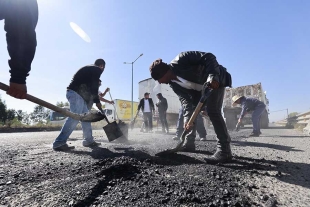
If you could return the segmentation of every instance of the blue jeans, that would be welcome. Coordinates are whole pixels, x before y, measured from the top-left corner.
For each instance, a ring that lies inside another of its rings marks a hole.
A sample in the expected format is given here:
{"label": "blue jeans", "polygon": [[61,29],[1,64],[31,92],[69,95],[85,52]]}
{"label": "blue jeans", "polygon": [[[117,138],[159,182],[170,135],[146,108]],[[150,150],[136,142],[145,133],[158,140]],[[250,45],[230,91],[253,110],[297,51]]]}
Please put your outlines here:
{"label": "blue jeans", "polygon": [[[68,90],[66,94],[66,96],[70,105],[70,110],[73,114],[74,113],[80,114],[89,112],[87,105],[83,98],[73,90]],[[56,148],[66,144],[67,141],[69,137],[73,131],[76,127],[79,121],[68,117],[65,122],[58,137],[56,139],[53,144],[53,148]],[[92,132],[91,123],[89,122],[81,122],[82,127],[83,131],[83,144],[84,146],[90,144],[94,142],[94,137],[93,139]]]}
{"label": "blue jeans", "polygon": [[[200,113],[197,117],[196,122],[195,120],[196,125],[196,129],[198,133],[200,138],[206,138],[207,133],[204,126],[203,121],[201,114]],[[177,128],[176,135],[177,137],[181,137],[182,134],[184,130],[183,126],[184,126],[183,109],[183,107],[182,106],[179,110],[179,115],[177,124]],[[196,137],[196,134],[195,135]]]}
{"label": "blue jeans", "polygon": [[255,109],[252,114],[253,132],[254,133],[259,133],[260,131],[260,118],[265,109],[266,106],[264,105],[258,105]]}

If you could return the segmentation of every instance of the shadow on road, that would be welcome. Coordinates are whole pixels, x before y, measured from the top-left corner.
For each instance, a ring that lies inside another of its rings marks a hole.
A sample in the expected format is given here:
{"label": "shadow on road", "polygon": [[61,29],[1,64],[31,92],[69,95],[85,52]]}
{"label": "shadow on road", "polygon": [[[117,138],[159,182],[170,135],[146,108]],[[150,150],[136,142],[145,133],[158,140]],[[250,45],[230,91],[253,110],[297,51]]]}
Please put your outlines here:
{"label": "shadow on road", "polygon": [[274,144],[264,143],[255,142],[241,141],[232,141],[232,144],[236,146],[243,146],[260,147],[274,149],[278,150],[287,151],[302,151],[304,150],[294,149],[294,147],[287,146]]}
{"label": "shadow on road", "polygon": [[[262,159],[257,159],[239,156],[234,158],[234,162],[232,163],[223,165],[224,167],[233,169],[238,170],[248,170],[253,172],[259,174],[266,176],[274,177],[280,180],[280,181],[292,184],[297,185],[310,189],[310,180],[309,176],[310,168],[310,164],[302,163],[297,163],[286,161],[278,161]],[[269,171],[273,171],[278,172],[274,175],[270,175]],[[257,170],[267,171],[266,172],[260,173]]]}

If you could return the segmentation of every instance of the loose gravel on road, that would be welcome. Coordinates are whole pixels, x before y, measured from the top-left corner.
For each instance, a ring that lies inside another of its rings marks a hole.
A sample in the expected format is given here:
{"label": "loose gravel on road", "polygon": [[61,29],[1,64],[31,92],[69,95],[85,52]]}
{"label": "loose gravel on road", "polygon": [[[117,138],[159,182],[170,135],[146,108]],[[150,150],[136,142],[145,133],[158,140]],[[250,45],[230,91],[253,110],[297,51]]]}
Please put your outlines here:
{"label": "loose gravel on road", "polygon": [[82,131],[75,131],[71,136],[68,142],[77,148],[69,152],[56,152],[51,149],[51,144],[59,132],[13,133],[0,133],[0,206],[127,206],[309,206],[309,192],[310,137],[306,137],[297,131],[293,130],[275,128],[263,130],[262,137],[246,138],[251,129],[244,129],[238,132],[231,132],[233,152],[235,156],[234,162],[222,165],[209,165],[205,163],[203,158],[211,155],[215,150],[215,136],[213,130],[209,130],[207,141],[196,140],[197,153],[179,153],[166,157],[157,157],[153,155],[163,149],[175,146],[176,142],[171,139],[173,134],[169,135],[156,133],[147,134],[136,131],[129,131],[129,143],[108,142],[103,130],[94,130],[93,134],[102,145],[93,149],[82,147]]}

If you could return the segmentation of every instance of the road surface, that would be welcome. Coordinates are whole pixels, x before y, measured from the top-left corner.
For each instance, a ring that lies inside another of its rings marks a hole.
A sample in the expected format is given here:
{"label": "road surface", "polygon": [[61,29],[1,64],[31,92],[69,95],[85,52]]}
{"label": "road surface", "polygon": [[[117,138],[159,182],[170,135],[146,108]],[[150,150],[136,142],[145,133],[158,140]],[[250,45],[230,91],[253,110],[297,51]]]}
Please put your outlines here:
{"label": "road surface", "polygon": [[174,134],[140,133],[137,129],[129,132],[129,143],[109,143],[103,130],[94,130],[93,134],[97,141],[102,143],[102,146],[91,149],[82,146],[82,131],[75,131],[67,142],[77,148],[70,152],[54,152],[51,148],[51,144],[59,132],[11,133],[0,133],[0,206],[264,206],[295,206],[309,206],[310,198],[310,137],[303,136],[301,132],[289,129],[272,128],[263,130],[262,137],[246,138],[250,133],[250,129],[244,129],[238,132],[231,132],[233,153],[235,157],[233,163],[215,166],[206,164],[203,158],[211,155],[215,150],[215,135],[211,128],[205,142],[196,140],[197,153],[180,153],[163,158],[154,157],[155,153],[163,149],[176,146],[176,142],[171,139]]}

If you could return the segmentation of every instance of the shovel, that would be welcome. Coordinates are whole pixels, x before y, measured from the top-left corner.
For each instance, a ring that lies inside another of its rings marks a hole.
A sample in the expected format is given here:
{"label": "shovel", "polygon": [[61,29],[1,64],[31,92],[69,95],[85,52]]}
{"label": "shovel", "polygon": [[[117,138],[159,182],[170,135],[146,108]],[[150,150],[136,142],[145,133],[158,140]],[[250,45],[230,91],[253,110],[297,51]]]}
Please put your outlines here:
{"label": "shovel", "polygon": [[[201,109],[203,105],[207,99],[211,94],[213,90],[208,88],[205,94],[204,92],[203,95],[200,100],[193,113],[189,120],[188,125],[192,125],[196,119],[201,110]],[[158,153],[155,154],[155,156],[163,156],[178,152],[181,148],[185,141],[186,134],[187,135],[190,131],[191,130],[184,129],[184,130],[181,136],[181,142],[179,142],[175,148],[171,149],[167,149]]]}
{"label": "shovel", "polygon": [[[122,136],[123,136],[123,134],[118,125],[116,122],[117,121],[109,122],[106,116],[104,116],[104,118],[108,124],[105,126],[103,128],[108,138],[109,142],[113,141],[118,138]],[[104,114],[103,110],[100,112]]]}
{"label": "shovel", "polygon": [[134,118],[130,123],[130,127],[132,131],[133,130],[136,119],[138,115],[138,111],[136,115]]}
{"label": "shovel", "polygon": [[[111,124],[108,120],[106,116],[105,119],[106,120],[108,124],[105,126],[103,128],[108,138],[109,142],[114,141],[114,140],[123,136],[126,140],[128,136],[128,128],[127,124],[119,119],[119,121],[118,125],[116,121],[113,121]],[[118,117],[118,115],[116,111],[115,105],[113,104],[114,109],[116,114],[117,119]],[[109,94],[112,101],[113,100],[111,94],[109,90]]]}
{"label": "shovel", "polygon": [[241,125],[241,123],[237,123],[235,130],[237,133],[240,129]]}
{"label": "shovel", "polygon": [[[101,120],[104,119],[105,115],[99,112],[91,112],[80,114],[73,113],[67,110],[56,106],[38,98],[33,96],[29,94],[26,95],[26,100],[37,104],[43,106],[56,112],[60,113],[73,119],[78,120],[84,122],[96,122]],[[0,82],[0,89],[4,91],[8,91],[9,87],[9,86]]]}

